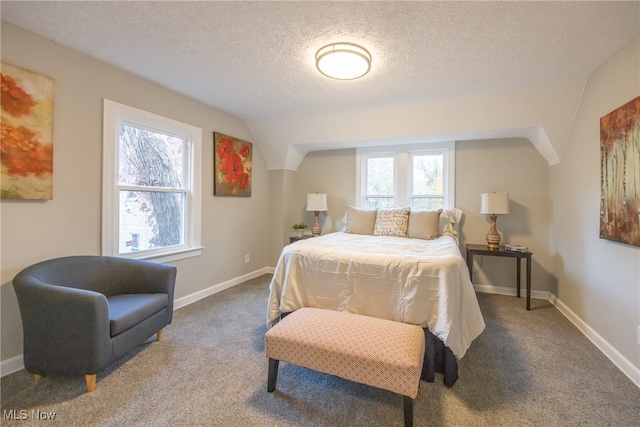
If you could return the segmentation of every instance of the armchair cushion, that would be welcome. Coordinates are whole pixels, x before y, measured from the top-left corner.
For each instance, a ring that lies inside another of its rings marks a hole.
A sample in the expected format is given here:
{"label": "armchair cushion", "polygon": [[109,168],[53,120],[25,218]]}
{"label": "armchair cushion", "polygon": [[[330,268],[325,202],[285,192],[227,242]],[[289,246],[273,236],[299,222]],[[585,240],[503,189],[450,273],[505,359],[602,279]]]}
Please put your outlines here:
{"label": "armchair cushion", "polygon": [[167,307],[168,303],[167,294],[127,294],[107,297],[110,327],[110,334],[112,337],[131,328],[157,312]]}

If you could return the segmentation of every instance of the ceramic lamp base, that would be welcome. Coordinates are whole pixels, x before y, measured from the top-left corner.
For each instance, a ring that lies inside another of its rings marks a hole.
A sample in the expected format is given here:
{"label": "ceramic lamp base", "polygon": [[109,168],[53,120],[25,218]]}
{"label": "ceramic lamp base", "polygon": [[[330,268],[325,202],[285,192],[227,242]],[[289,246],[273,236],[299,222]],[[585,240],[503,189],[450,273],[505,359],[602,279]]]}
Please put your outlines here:
{"label": "ceramic lamp base", "polygon": [[312,229],[312,233],[314,237],[316,237],[320,235],[322,231],[322,228],[319,222],[319,211],[315,211],[315,217],[314,224]]}
{"label": "ceramic lamp base", "polygon": [[486,237],[488,249],[499,249],[500,246],[501,236],[497,231],[496,223],[497,215],[491,215],[491,226],[489,231]]}

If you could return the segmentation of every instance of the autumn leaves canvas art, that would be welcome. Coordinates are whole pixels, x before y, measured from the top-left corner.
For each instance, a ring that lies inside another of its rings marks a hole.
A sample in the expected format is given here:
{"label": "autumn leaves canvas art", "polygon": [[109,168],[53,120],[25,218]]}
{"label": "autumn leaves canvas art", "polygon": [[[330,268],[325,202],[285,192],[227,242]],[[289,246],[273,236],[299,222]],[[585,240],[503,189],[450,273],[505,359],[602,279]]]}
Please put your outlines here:
{"label": "autumn leaves canvas art", "polygon": [[640,246],[640,96],[606,115],[600,119],[601,163],[601,197],[600,220],[600,237],[606,239],[636,246]]}
{"label": "autumn leaves canvas art", "polygon": [[219,196],[242,196],[247,197],[251,196],[252,156],[252,143],[244,141],[220,133],[214,132],[214,195]]}
{"label": "autumn leaves canvas art", "polygon": [[1,115],[0,148],[1,160],[0,167],[1,197],[5,199],[50,200],[53,194],[53,129],[54,81],[49,78],[2,62],[1,67]]}

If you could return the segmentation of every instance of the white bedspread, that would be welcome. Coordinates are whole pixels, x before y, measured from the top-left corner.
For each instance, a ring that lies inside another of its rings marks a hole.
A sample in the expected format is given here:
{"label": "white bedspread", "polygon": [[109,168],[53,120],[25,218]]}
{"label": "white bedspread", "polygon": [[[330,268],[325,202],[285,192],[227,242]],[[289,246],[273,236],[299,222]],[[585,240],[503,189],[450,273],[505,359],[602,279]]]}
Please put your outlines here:
{"label": "white bedspread", "polygon": [[426,240],[397,237],[361,235],[337,232],[288,244],[282,251],[271,282],[268,311],[268,327],[274,326],[281,314],[303,307],[314,307],[344,311],[419,325],[427,328],[448,346],[458,359],[463,357],[472,342],[483,330],[485,325],[464,260],[454,239],[446,235],[434,240]]}

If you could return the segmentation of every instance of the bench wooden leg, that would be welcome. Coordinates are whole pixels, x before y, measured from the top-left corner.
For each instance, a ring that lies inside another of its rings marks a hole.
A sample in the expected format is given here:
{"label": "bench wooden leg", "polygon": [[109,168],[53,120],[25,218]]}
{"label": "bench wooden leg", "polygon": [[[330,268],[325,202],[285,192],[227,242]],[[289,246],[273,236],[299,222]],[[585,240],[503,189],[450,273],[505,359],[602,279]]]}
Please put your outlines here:
{"label": "bench wooden leg", "polygon": [[85,379],[87,388],[87,392],[92,392],[95,390],[96,382],[96,374],[87,374],[89,375],[85,375]]}
{"label": "bench wooden leg", "polygon": [[157,332],[157,342],[158,342],[162,341],[163,337],[163,331],[162,329]]}
{"label": "bench wooden leg", "polygon": [[407,396],[403,396],[404,416],[404,426],[407,427],[412,427],[413,425],[413,399],[412,398]]}
{"label": "bench wooden leg", "polygon": [[38,383],[43,377],[42,375],[38,374],[34,374],[35,378],[35,382]]}
{"label": "bench wooden leg", "polygon": [[279,360],[274,360],[276,359],[269,358],[268,379],[268,383],[267,392],[273,392],[276,387],[277,376],[278,372]]}

